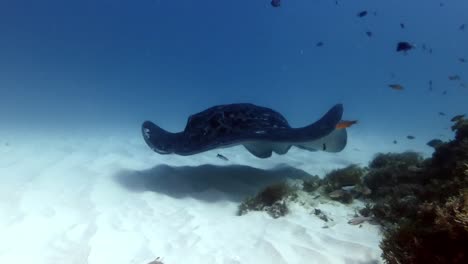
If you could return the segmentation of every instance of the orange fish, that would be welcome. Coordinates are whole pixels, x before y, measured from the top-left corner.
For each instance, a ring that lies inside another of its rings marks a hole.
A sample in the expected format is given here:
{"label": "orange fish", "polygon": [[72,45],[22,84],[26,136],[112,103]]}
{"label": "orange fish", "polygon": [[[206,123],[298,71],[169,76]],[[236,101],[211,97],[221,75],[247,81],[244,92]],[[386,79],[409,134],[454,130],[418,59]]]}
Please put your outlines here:
{"label": "orange fish", "polygon": [[336,126],[337,129],[342,129],[347,128],[357,123],[359,121],[355,120],[350,120],[352,121],[347,120],[343,120],[339,122]]}
{"label": "orange fish", "polygon": [[401,85],[399,84],[390,84],[389,87],[395,90],[402,90],[405,88]]}

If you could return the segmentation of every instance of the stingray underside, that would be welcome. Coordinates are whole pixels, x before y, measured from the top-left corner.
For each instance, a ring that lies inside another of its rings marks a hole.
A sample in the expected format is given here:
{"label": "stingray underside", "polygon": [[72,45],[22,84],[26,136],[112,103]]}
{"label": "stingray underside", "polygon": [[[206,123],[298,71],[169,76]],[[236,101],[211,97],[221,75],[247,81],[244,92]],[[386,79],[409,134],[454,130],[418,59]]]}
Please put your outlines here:
{"label": "stingray underside", "polygon": [[347,134],[346,129],[336,129],[328,135],[318,139],[302,142],[293,142],[295,143],[287,142],[277,142],[265,141],[247,142],[242,144],[251,154],[259,158],[267,158],[271,156],[273,152],[280,155],[286,154],[292,146],[311,151],[317,151],[319,150],[327,152],[338,152],[344,149],[347,143]]}

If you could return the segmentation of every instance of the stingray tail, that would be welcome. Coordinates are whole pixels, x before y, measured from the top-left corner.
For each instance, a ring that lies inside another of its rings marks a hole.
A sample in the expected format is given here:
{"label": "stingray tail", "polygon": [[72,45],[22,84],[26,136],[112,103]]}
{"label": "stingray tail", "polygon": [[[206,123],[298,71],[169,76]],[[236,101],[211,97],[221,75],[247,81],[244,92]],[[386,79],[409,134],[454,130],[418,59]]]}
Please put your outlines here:
{"label": "stingray tail", "polygon": [[319,139],[326,136],[336,129],[336,125],[338,124],[342,117],[343,112],[343,108],[342,104],[336,104],[325,114],[317,121],[312,124],[305,127],[293,129],[295,134],[294,138],[296,142],[301,142],[314,140]]}

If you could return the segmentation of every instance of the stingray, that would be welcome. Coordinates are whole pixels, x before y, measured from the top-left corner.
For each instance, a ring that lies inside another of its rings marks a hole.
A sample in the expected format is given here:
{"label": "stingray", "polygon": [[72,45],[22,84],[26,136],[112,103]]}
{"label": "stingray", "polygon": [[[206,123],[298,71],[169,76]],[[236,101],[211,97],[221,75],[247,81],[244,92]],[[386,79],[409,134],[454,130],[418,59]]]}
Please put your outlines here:
{"label": "stingray", "polygon": [[340,152],[347,144],[347,133],[345,128],[337,129],[336,126],[342,117],[343,107],[340,103],[334,106],[317,121],[304,127],[292,128],[284,117],[279,113],[269,108],[263,107],[248,103],[239,103],[214,106],[203,111],[190,116],[185,127],[184,131],[173,133],[166,131],[150,121],[145,121],[142,125],[142,133],[145,141],[151,149],[160,154],[175,154],[187,156],[215,149],[243,145],[250,153],[259,158],[269,158],[273,152],[280,155],[286,154],[292,146],[311,151]]}

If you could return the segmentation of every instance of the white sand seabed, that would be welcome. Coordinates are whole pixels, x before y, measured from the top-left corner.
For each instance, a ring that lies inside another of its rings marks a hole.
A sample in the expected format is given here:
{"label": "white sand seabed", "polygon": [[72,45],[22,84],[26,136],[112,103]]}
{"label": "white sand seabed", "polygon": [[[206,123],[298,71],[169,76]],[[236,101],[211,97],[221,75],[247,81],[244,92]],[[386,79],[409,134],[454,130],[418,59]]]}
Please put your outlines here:
{"label": "white sand seabed", "polygon": [[[27,140],[3,137],[0,148],[0,263],[71,264],[133,263],[145,264],[159,257],[167,264],[212,263],[269,263],[379,263],[381,253],[378,245],[380,238],[379,227],[364,223],[361,228],[347,224],[359,203],[345,206],[338,203],[323,201],[310,208],[293,204],[291,214],[275,220],[263,212],[252,212],[242,216],[236,216],[237,205],[247,196],[254,194],[268,184],[283,179],[292,179],[317,174],[323,176],[327,171],[354,163],[366,165],[374,151],[368,147],[379,148],[378,140],[373,144],[370,139],[356,140],[341,153],[333,154],[292,149],[287,155],[262,160],[252,156],[241,147],[217,150],[188,157],[154,154],[139,136],[132,138],[56,138],[39,137]],[[328,228],[323,228],[326,223],[310,213],[318,207],[333,219]],[[227,162],[215,157],[218,152],[229,158]]]}

